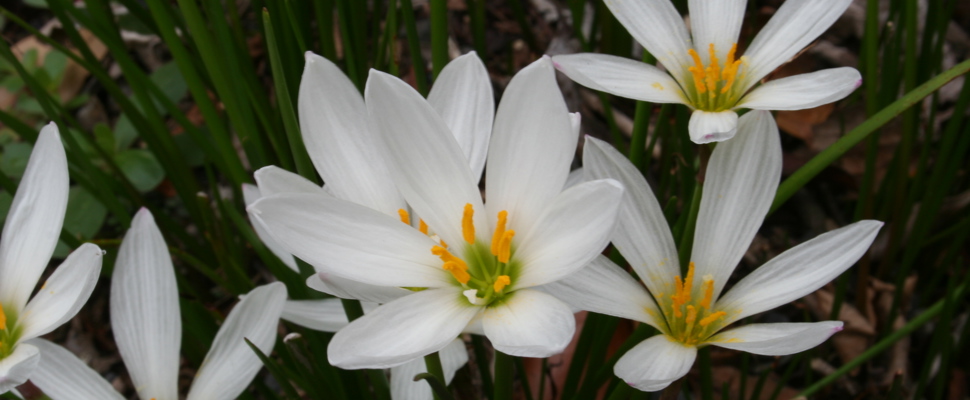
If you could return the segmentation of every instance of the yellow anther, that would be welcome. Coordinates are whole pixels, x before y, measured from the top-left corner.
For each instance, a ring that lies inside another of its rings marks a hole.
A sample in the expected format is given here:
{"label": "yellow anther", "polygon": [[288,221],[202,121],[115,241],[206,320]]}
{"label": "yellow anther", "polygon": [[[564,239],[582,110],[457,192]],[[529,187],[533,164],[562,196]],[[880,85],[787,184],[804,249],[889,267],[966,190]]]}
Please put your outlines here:
{"label": "yellow anther", "polygon": [[726,312],[720,311],[712,314],[704,318],[699,322],[700,326],[705,327],[719,319],[726,316]]}
{"label": "yellow anther", "polygon": [[464,207],[462,222],[462,229],[463,237],[466,242],[470,244],[475,244],[475,229],[473,219],[474,210],[470,203],[466,203]]}
{"label": "yellow anther", "polygon": [[680,309],[680,304],[677,304],[677,300],[675,299],[674,298],[674,303],[671,305],[672,311],[675,317],[678,318],[684,317]]}
{"label": "yellow anther", "polygon": [[694,262],[690,262],[688,271],[687,276],[684,280],[683,289],[683,295],[684,299],[683,303],[690,302],[693,285],[695,270],[695,266]]}
{"label": "yellow anther", "polygon": [[451,273],[456,280],[463,284],[467,284],[471,277],[467,271],[467,267],[462,267],[464,266],[455,262],[449,261],[443,264],[443,268]]}
{"label": "yellow anther", "polygon": [[438,246],[433,246],[431,252],[435,255],[439,257],[446,264],[450,262],[455,264],[463,270],[467,271],[468,267],[466,263],[461,259],[455,256],[449,252],[444,247]]}
{"label": "yellow anther", "polygon": [[399,209],[398,212],[401,221],[405,224],[410,225],[410,219],[408,211],[404,209]]}
{"label": "yellow anther", "polygon": [[689,49],[688,52],[693,59],[695,65],[688,68],[688,70],[692,73],[694,80],[695,86],[699,93],[705,93],[707,90],[705,83],[705,72],[703,64],[697,52],[693,49]]}
{"label": "yellow anther", "polygon": [[708,279],[705,276],[704,284],[703,289],[704,287],[704,296],[702,300],[699,305],[704,308],[709,309],[713,298],[714,284],[713,279]]}
{"label": "yellow anther", "polygon": [[0,330],[5,330],[7,329],[6,322],[6,316],[1,303],[0,306]]}
{"label": "yellow anther", "polygon": [[427,235],[428,233],[428,226],[423,219],[419,219],[419,231],[424,234]]}
{"label": "yellow anther", "polygon": [[500,275],[496,280],[493,285],[494,291],[497,293],[501,292],[507,285],[511,284],[510,276],[504,275]]}
{"label": "yellow anther", "polygon": [[706,70],[706,84],[712,98],[716,96],[717,83],[718,83],[720,75],[720,68],[713,42],[709,47],[710,64]]}
{"label": "yellow anther", "polygon": [[511,255],[511,243],[513,238],[515,234],[515,230],[509,230],[505,231],[502,237],[497,256],[499,263],[508,263]]}
{"label": "yellow anther", "polygon": [[498,218],[495,230],[494,229],[491,245],[491,253],[496,256],[498,256],[500,252],[501,242],[503,237],[506,230],[507,218],[508,212],[504,210],[499,212],[497,218]]}

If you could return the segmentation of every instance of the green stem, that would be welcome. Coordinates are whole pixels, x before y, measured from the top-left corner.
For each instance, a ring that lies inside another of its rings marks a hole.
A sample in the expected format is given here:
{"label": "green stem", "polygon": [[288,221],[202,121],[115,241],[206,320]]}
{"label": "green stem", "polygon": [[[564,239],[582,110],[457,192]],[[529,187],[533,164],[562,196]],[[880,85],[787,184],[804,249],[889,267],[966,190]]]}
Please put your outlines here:
{"label": "green stem", "polygon": [[[428,373],[432,374],[436,379],[444,385],[445,383],[444,372],[438,351],[424,357],[425,364],[427,369]],[[439,395],[432,390],[435,400],[441,400]]]}
{"label": "green stem", "polygon": [[514,357],[496,350],[495,353],[495,369],[494,392],[494,400],[511,400],[513,396],[514,370]]}
{"label": "green stem", "polygon": [[436,80],[441,71],[449,61],[448,50],[448,19],[447,4],[446,0],[430,0],[431,36],[432,58],[432,68],[433,76]]}

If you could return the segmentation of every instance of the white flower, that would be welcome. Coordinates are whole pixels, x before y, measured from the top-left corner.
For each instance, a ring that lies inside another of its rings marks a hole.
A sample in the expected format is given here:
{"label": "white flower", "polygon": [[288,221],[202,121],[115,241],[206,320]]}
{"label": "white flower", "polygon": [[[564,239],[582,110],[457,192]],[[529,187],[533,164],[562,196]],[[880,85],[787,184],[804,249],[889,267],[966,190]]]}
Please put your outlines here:
{"label": "white flower", "polygon": [[567,110],[555,82],[551,60],[544,58],[520,71],[511,81],[496,114],[488,155],[486,181],[489,203],[482,202],[475,175],[444,119],[417,93],[401,80],[372,70],[365,94],[368,111],[386,146],[375,149],[374,157],[387,157],[391,174],[406,201],[437,235],[436,240],[387,215],[353,203],[304,194],[280,194],[267,197],[250,206],[251,216],[260,219],[289,252],[313,265],[324,265],[337,275],[368,284],[409,288],[415,292],[379,307],[335,334],[328,350],[331,364],[345,368],[383,368],[398,365],[443,348],[473,321],[480,317],[482,331],[499,351],[518,356],[543,357],[560,352],[573,336],[575,320],[567,304],[531,288],[561,279],[583,267],[602,250],[613,227],[622,189],[614,180],[589,181],[562,192],[576,144],[576,125]]}
{"label": "white flower", "polygon": [[690,138],[696,143],[723,141],[735,136],[738,117],[734,110],[745,108],[759,110],[794,110],[810,108],[842,99],[861,85],[861,75],[853,68],[835,68],[775,80],[752,89],[764,77],[794,56],[832,25],[850,4],[852,0],[791,0],[784,3],[740,56],[737,42],[747,2],[743,0],[689,0],[691,35],[670,0],[606,0],[613,14],[648,51],[666,68],[666,72],[647,64],[620,57],[597,54],[560,55],[553,58],[557,68],[582,85],[624,97],[651,102],[684,104],[694,110],[689,123]]}
{"label": "white flower", "polygon": [[711,156],[703,189],[688,272],[683,279],[674,242],[659,205],[642,175],[624,156],[603,142],[588,137],[584,151],[584,172],[589,177],[618,179],[626,189],[613,242],[643,282],[643,287],[620,267],[601,256],[591,266],[564,280],[547,286],[548,290],[578,308],[635,320],[652,325],[663,333],[646,340],[630,350],[615,364],[615,374],[632,386],[647,391],[660,390],[689,371],[699,347],[712,345],[764,355],[785,355],[799,352],[818,345],[843,327],[841,322],[753,324],[719,332],[742,318],[788,303],[814,291],[846,270],[866,251],[883,223],[866,220],[821,235],[774,258],[736,284],[725,296],[720,295],[727,280],[747,249],[768,211],[778,185],[782,156],[777,127],[768,111],[752,111],[739,119],[739,138],[718,145]]}
{"label": "white flower", "polygon": [[31,378],[40,357],[38,349],[25,341],[48,333],[73,317],[89,297],[97,281],[101,269],[103,250],[92,244],[84,244],[71,254],[49,278],[34,297],[29,298],[38,280],[48,264],[60,235],[68,200],[69,180],[66,156],[55,124],[50,123],[41,130],[21,182],[10,207],[0,240],[0,394],[9,391]]}
{"label": "white flower", "polygon": [[[179,355],[182,330],[175,273],[167,246],[150,213],[144,208],[136,214],[120,248],[112,280],[110,311],[115,340],[140,399],[179,400],[178,387]],[[191,399],[234,399],[244,390],[263,365],[244,339],[248,339],[265,354],[271,351],[275,342],[278,322],[286,295],[286,287],[278,282],[258,287],[245,296],[230,313],[217,333],[210,350],[199,369],[187,397]],[[108,382],[69,351],[53,343],[38,339],[31,342],[43,354],[31,381],[53,399],[124,399]]]}

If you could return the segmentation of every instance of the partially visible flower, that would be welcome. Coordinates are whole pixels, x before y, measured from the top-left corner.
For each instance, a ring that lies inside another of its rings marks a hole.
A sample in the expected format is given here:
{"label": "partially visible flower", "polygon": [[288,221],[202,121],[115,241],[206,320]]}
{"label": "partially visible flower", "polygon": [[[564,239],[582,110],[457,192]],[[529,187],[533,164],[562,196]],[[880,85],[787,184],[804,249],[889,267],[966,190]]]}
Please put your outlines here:
{"label": "partially visible flower", "polygon": [[391,167],[389,171],[410,206],[436,234],[433,238],[409,226],[404,212],[397,219],[353,203],[304,194],[279,194],[263,198],[249,208],[251,216],[259,219],[289,252],[315,266],[324,265],[336,275],[372,285],[408,288],[415,292],[383,305],[337,332],[327,351],[332,364],[344,368],[383,368],[398,365],[442,349],[479,316],[482,330],[497,350],[517,356],[544,357],[560,352],[573,336],[575,320],[568,305],[532,287],[556,281],[582,268],[604,248],[613,227],[622,189],[614,180],[587,181],[562,192],[576,143],[576,129],[555,83],[551,62],[546,57],[520,71],[509,83],[497,112],[489,146],[486,179],[489,202],[483,205],[476,176],[441,116],[404,81],[372,70],[365,94],[367,109],[384,142],[382,147]]}
{"label": "partially visible flower", "polygon": [[[287,301],[282,314],[282,319],[308,328],[326,332],[337,332],[349,324],[343,307],[339,299],[330,298],[322,300],[293,300]],[[401,365],[390,368],[390,386],[391,398],[395,400],[431,400],[433,396],[430,386],[425,381],[414,381],[414,376],[418,374],[428,372],[424,358],[418,357]],[[439,351],[446,386],[450,383],[456,372],[468,362],[468,354],[464,343],[461,339],[457,338]],[[362,304],[366,313],[372,312],[378,305],[374,303],[366,302]]]}
{"label": "partially visible flower", "polygon": [[604,257],[597,259],[591,266],[564,280],[547,286],[547,290],[578,308],[635,320],[652,325],[663,333],[644,341],[623,355],[614,368],[616,375],[632,386],[645,391],[660,390],[686,374],[692,365],[698,348],[711,345],[765,355],[788,355],[814,347],[842,328],[842,321],[755,324],[723,330],[738,320],[788,303],[814,291],[838,276],[864,254],[882,225],[879,221],[865,220],[821,235],[777,256],[736,284],[722,297],[721,292],[767,214],[778,185],[782,156],[777,127],[767,111],[754,111],[740,118],[738,138],[716,146],[708,165],[689,265],[683,279],[674,242],[659,204],[638,169],[608,144],[588,137],[584,151],[584,172],[591,178],[613,178],[623,183],[626,189],[613,242],[642,281],[645,288],[625,271]]}
{"label": "partially visible flower", "polygon": [[96,245],[84,244],[71,254],[49,278],[34,297],[30,296],[50,260],[60,235],[68,200],[69,180],[66,156],[55,124],[50,123],[41,130],[21,181],[10,207],[0,240],[0,394],[12,390],[32,377],[40,356],[37,348],[25,341],[48,333],[73,317],[89,297],[97,281],[101,268],[103,251]]}
{"label": "partially visible flower", "polygon": [[689,0],[691,36],[670,0],[607,0],[606,4],[613,14],[648,51],[666,68],[666,72],[647,64],[620,57],[597,54],[558,55],[553,58],[557,68],[582,85],[624,97],[651,102],[684,104],[694,110],[689,123],[690,138],[696,143],[723,141],[735,136],[738,117],[734,110],[745,108],[759,110],[796,110],[810,108],[842,99],[861,85],[861,76],[857,70],[847,67],[830,69],[774,80],[755,88],[764,77],[794,56],[832,25],[850,4],[852,0],[789,0],[784,3],[741,55],[737,44],[747,0]]}
{"label": "partially visible flower", "polygon": [[[110,311],[114,337],[140,399],[179,400],[178,385],[182,326],[180,316],[175,273],[167,246],[150,213],[142,208],[136,215],[121,245],[112,278]],[[208,400],[235,399],[247,386],[263,365],[243,339],[247,339],[264,353],[270,352],[275,342],[278,322],[286,296],[286,288],[281,282],[256,287],[229,314],[217,333],[210,350],[196,374],[187,398]],[[41,359],[31,381],[53,399],[124,399],[110,384],[68,350],[40,338],[30,343],[40,349]]]}

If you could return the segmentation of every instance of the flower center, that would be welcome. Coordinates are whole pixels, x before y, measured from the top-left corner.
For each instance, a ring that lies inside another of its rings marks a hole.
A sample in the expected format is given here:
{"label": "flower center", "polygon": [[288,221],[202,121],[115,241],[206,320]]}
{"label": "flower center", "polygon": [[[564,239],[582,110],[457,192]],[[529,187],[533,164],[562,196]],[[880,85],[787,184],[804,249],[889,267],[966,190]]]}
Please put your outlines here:
{"label": "flower center", "polygon": [[667,322],[670,336],[686,345],[695,345],[703,341],[719,330],[722,326],[727,313],[723,311],[714,311],[712,306],[714,287],[713,277],[709,275],[704,276],[701,290],[703,294],[698,303],[692,293],[694,280],[695,264],[690,262],[687,276],[682,280],[680,276],[675,277],[675,293],[669,296],[669,302],[664,299],[662,307],[670,309],[664,312]]}
{"label": "flower center", "polygon": [[694,92],[688,91],[694,107],[706,111],[721,111],[732,108],[739,100],[744,84],[734,84],[739,78],[743,80],[745,76],[741,71],[742,65],[747,65],[747,57],[741,57],[735,61],[735,55],[737,48],[737,43],[733,44],[727,55],[726,63],[722,67],[715,51],[715,45],[711,42],[709,49],[710,63],[705,67],[699,55],[693,48],[688,51],[693,60],[695,65],[688,68],[693,78]]}
{"label": "flower center", "polygon": [[466,204],[463,211],[462,224],[462,234],[465,244],[461,253],[464,258],[456,256],[445,242],[439,241],[440,245],[433,246],[430,251],[442,260],[442,268],[450,273],[455,281],[465,289],[463,293],[470,303],[477,305],[488,305],[503,298],[508,293],[506,289],[518,274],[518,265],[512,258],[513,253],[512,242],[516,231],[506,229],[508,212],[503,210],[498,213],[496,226],[489,245],[477,240],[473,220],[474,210],[471,204]]}
{"label": "flower center", "polygon": [[[14,327],[9,329],[7,324],[8,320],[6,313],[4,311],[2,304],[0,304],[0,360],[1,360],[12,354],[14,346],[16,345],[20,329]],[[16,316],[11,319],[15,320]]]}

